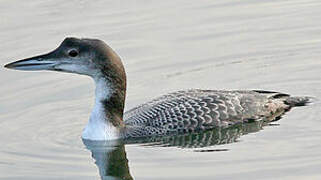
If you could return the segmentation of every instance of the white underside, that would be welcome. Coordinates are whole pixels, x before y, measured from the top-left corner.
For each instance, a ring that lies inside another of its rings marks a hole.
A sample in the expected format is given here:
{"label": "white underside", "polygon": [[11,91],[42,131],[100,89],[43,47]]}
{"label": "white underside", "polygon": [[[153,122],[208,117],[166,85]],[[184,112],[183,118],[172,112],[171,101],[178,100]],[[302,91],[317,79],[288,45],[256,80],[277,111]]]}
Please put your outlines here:
{"label": "white underside", "polygon": [[104,108],[103,104],[101,102],[102,99],[105,99],[109,97],[110,93],[110,89],[107,82],[103,80],[97,79],[99,80],[95,80],[96,84],[96,97],[95,104],[93,109],[88,123],[84,129],[82,134],[82,138],[90,140],[112,140],[119,139],[120,135],[119,130],[115,127],[114,127],[112,123],[108,121]]}

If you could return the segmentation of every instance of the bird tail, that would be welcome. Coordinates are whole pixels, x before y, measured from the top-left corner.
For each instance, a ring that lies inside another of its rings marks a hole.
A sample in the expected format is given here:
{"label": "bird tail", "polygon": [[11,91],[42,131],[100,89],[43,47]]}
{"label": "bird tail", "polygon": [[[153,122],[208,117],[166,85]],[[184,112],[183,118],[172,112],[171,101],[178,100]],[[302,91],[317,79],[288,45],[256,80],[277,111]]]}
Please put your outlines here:
{"label": "bird tail", "polygon": [[288,97],[287,100],[286,98],[284,102],[286,102],[284,103],[292,107],[299,106],[304,106],[310,103],[311,103],[315,100],[316,100],[315,98],[311,97]]}

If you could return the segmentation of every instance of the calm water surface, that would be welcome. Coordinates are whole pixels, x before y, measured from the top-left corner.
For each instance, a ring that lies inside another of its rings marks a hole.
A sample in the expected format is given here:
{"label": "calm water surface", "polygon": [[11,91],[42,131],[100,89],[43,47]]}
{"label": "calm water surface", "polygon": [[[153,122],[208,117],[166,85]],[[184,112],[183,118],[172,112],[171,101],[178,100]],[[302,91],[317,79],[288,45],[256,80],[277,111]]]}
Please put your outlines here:
{"label": "calm water surface", "polygon": [[[55,48],[67,36],[101,38],[117,51],[123,60],[128,75],[127,109],[166,93],[182,89],[196,88],[211,89],[262,89],[286,92],[295,95],[307,95],[321,98],[321,2],[317,0],[259,0],[171,1],[133,1],[45,0],[24,1],[12,0],[2,0],[0,4],[0,61],[2,65],[11,61],[47,52]],[[98,144],[82,141],[80,135],[88,119],[93,102],[93,82],[89,78],[77,75],[52,72],[20,72],[0,68],[0,179],[98,179],[102,176],[117,176],[127,179],[282,179],[321,179],[321,105],[319,101],[310,106],[295,108],[274,125],[254,124],[238,127],[223,131],[211,131],[202,134],[163,139],[163,144],[154,143],[150,144]]]}

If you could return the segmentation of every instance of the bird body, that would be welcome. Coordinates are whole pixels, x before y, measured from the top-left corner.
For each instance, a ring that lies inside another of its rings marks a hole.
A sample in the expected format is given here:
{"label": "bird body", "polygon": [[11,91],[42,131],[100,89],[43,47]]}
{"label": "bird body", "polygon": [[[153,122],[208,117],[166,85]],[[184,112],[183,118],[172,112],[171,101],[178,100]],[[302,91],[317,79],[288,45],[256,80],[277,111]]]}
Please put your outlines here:
{"label": "bird body", "polygon": [[292,107],[308,101],[308,98],[292,97],[286,94],[276,92],[262,91],[229,91],[209,90],[191,89],[193,90],[180,91],[165,95],[130,110],[124,114],[124,122],[131,130],[124,134],[127,137],[136,137],[158,135],[158,136],[172,134],[184,133],[207,130],[217,127],[228,127],[236,124],[262,120],[270,121],[274,120]]}
{"label": "bird body", "polygon": [[203,90],[198,89],[179,91],[168,94],[155,99],[130,110],[124,113],[124,109],[126,90],[126,76],[125,71],[119,56],[107,45],[102,41],[95,39],[88,39],[66,38],[56,50],[46,54],[14,62],[6,65],[5,67],[20,70],[48,70],[75,73],[89,76],[93,78],[96,84],[95,97],[95,104],[86,127],[84,128],[82,136],[84,139],[95,140],[104,140],[136,138],[151,136],[161,136],[202,131],[218,127],[223,128],[231,126],[236,124],[262,120],[267,121],[273,121],[295,106],[303,105],[310,100],[306,97],[292,97],[287,94],[277,92],[253,90],[243,91]]}

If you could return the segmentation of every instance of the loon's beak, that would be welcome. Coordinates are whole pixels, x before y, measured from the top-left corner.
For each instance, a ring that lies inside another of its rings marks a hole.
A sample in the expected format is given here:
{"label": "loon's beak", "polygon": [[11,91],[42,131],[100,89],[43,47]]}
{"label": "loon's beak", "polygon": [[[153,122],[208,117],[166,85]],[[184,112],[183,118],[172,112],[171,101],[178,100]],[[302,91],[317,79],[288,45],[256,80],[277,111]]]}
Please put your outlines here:
{"label": "loon's beak", "polygon": [[10,63],[5,65],[4,67],[6,68],[20,70],[32,71],[39,70],[54,70],[54,67],[59,64],[61,63],[51,58],[51,53],[48,53],[48,54],[37,56],[21,60]]}

